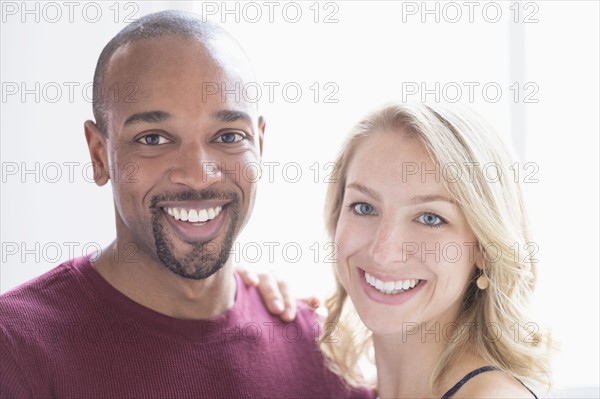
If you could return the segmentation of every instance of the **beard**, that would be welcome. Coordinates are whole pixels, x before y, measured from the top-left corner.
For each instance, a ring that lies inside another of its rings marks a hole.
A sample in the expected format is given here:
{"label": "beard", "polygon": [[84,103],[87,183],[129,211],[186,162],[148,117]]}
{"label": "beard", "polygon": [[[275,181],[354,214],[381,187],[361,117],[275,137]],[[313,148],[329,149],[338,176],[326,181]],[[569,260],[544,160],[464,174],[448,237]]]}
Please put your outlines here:
{"label": "beard", "polygon": [[[221,193],[210,190],[203,190],[199,192],[189,191],[175,194],[169,193],[153,197],[151,206],[152,216],[152,227],[157,257],[169,270],[183,278],[197,280],[206,279],[221,269],[228,260],[238,227],[240,212],[240,199],[236,193]],[[164,215],[164,211],[155,205],[160,202],[166,201],[209,200],[211,199],[228,200],[228,213],[231,220],[227,229],[225,237],[222,243],[208,241],[204,242],[186,241],[193,249],[183,256],[176,255],[175,247],[164,232],[160,220]]]}

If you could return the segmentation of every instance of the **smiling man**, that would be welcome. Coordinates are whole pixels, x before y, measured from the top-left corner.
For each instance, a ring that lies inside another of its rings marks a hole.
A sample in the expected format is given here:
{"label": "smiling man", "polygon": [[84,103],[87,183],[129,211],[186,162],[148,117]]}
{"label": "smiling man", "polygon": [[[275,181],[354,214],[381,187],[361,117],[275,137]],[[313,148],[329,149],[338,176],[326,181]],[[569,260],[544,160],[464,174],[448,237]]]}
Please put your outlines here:
{"label": "smiling man", "polygon": [[95,72],[94,121],[85,122],[85,133],[98,185],[113,185],[117,238],[98,256],[74,259],[0,297],[2,347],[0,354],[0,397],[270,397],[369,397],[369,391],[348,389],[337,376],[328,371],[315,344],[315,317],[311,310],[301,306],[295,323],[284,323],[267,312],[256,289],[245,287],[228,257],[234,240],[247,222],[253,207],[258,171],[260,162],[265,124],[255,104],[224,91],[255,79],[241,47],[223,30],[192,15],[178,12],[163,12],[143,17],[120,32],[103,50]]}
{"label": "smiling man", "polygon": [[[141,25],[144,29],[127,28],[110,43],[100,56],[95,77],[97,105],[94,110],[97,123],[86,121],[85,128],[91,157],[97,168],[96,181],[100,186],[111,180],[115,197],[117,240],[111,250],[95,262],[97,270],[105,279],[132,299],[155,310],[178,317],[194,319],[212,317],[232,307],[236,286],[228,256],[235,238],[248,219],[254,201],[257,176],[236,173],[242,164],[259,164],[265,123],[257,114],[256,105],[232,95],[206,94],[216,84],[225,88],[252,81],[253,73],[242,51],[226,33],[209,24],[182,26],[178,22],[163,27],[165,16],[154,24]],[[121,267],[118,255],[127,253],[125,246],[135,243],[139,260],[139,267]],[[115,96],[107,89],[127,86],[133,87],[131,98]],[[190,29],[189,35],[177,33],[176,29]],[[211,298],[198,307],[201,298]]]}

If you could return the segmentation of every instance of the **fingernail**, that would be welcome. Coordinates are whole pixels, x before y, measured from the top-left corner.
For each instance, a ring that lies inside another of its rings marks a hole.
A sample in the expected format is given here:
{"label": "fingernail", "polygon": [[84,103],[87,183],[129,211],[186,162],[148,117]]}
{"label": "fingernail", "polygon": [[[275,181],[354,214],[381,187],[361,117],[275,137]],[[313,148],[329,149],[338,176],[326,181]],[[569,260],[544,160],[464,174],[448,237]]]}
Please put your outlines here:
{"label": "fingernail", "polygon": [[283,310],[284,308],[282,301],[278,299],[277,299],[273,301],[273,306],[279,311]]}

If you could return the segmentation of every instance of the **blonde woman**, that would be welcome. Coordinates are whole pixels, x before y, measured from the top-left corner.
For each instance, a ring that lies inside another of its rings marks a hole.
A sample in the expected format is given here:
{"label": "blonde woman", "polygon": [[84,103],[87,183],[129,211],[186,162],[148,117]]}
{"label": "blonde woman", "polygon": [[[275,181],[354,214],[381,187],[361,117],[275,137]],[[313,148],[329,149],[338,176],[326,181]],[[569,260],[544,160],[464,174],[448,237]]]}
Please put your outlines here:
{"label": "blonde woman", "polygon": [[[327,188],[326,219],[328,232],[337,244],[337,292],[328,302],[329,314],[321,346],[333,369],[354,386],[365,383],[356,372],[357,359],[373,346],[377,370],[377,391],[380,398],[533,398],[532,384],[549,384],[550,375],[547,356],[549,339],[525,313],[536,281],[535,245],[530,237],[517,176],[511,169],[514,164],[501,139],[477,116],[459,109],[441,106],[395,104],[381,109],[357,124],[337,159],[336,180]],[[356,312],[369,331],[362,333],[349,323]]]}

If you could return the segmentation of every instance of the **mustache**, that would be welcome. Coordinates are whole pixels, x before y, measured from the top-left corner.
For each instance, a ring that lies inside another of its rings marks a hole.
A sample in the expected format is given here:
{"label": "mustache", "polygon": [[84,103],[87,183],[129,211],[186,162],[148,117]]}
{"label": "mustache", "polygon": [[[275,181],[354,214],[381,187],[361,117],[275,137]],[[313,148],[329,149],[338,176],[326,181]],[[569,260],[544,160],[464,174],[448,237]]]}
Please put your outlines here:
{"label": "mustache", "polygon": [[173,201],[178,201],[211,200],[223,200],[235,203],[239,202],[239,195],[233,192],[222,192],[209,189],[203,189],[205,190],[198,191],[190,190],[178,192],[167,192],[153,196],[151,200],[151,208],[155,210],[160,202]]}

